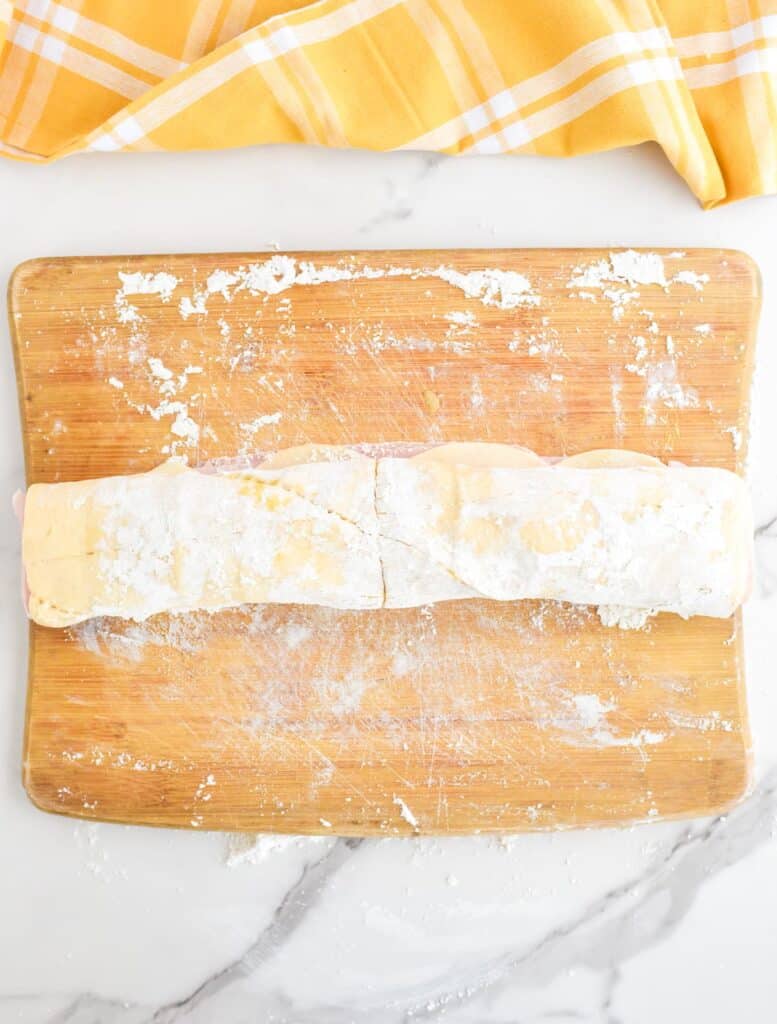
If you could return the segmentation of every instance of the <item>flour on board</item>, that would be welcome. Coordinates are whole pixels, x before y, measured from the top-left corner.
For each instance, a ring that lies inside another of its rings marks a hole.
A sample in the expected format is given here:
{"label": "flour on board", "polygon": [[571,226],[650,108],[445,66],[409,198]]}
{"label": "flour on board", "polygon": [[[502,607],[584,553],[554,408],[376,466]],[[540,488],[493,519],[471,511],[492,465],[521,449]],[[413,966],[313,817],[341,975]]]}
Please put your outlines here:
{"label": "flour on board", "polygon": [[154,357],[150,357],[148,360],[148,365],[153,376],[164,381],[165,380],[170,380],[173,376],[173,372],[163,364],[161,359]]}
{"label": "flour on board", "polygon": [[564,713],[549,722],[551,726],[566,734],[565,742],[575,745],[589,745],[606,748],[611,747],[634,747],[639,748],[663,743],[667,737],[666,733],[642,728],[636,732],[623,735],[613,731],[608,722],[608,714],[616,709],[616,705],[610,701],[605,702],[596,694],[591,694],[576,694],[564,700]]}
{"label": "flour on board", "polygon": [[691,286],[697,291],[701,291],[710,279],[708,274],[699,274],[690,270],[680,270],[672,279],[673,281]]}
{"label": "flour on board", "polygon": [[[591,750],[623,750],[646,764],[661,746],[684,730],[729,732],[729,719],[694,715],[685,705],[682,685],[672,689],[671,717],[659,700],[653,712],[634,725],[629,702],[634,686],[601,691],[584,688],[589,667],[592,610],[547,601],[511,617],[504,626],[519,633],[512,651],[498,649],[486,633],[473,644],[471,615],[466,608],[431,606],[413,615],[368,616],[319,608],[258,606],[215,615],[160,616],[141,624],[105,619],[71,628],[69,636],[96,656],[125,668],[129,678],[142,678],[146,657],[154,667],[153,701],[177,701],[184,710],[192,690],[186,681],[215,642],[226,656],[218,665],[220,685],[242,697],[211,721],[209,740],[215,750],[249,750],[249,758],[270,763],[288,754],[289,744],[297,745],[309,774],[311,800],[339,799],[347,774],[331,751],[355,746],[355,754],[379,766],[394,751],[400,756],[453,759],[461,786],[482,778],[482,750],[475,736],[492,715],[482,683],[495,678],[511,689],[508,719],[529,728],[541,750],[556,744]],[[190,783],[194,802],[193,827],[205,827],[221,775],[179,762],[163,769],[162,759],[140,760],[123,748],[121,737],[81,750],[63,751],[63,760],[139,773],[165,770]],[[229,838],[229,866],[261,865],[267,858],[291,853],[317,858],[334,840],[266,835]],[[397,815],[414,831],[421,826],[412,799],[388,789],[393,806],[382,810],[387,836],[400,830]],[[257,806],[273,806],[280,821],[286,812],[272,781],[258,783],[255,794]],[[551,789],[546,802],[532,801],[523,814],[527,826],[554,815]],[[628,674],[620,659],[620,641],[607,642],[607,662],[614,680]],[[473,685],[455,689],[449,681],[467,667]],[[482,807],[482,822],[492,824],[499,807],[492,803]],[[398,708],[385,696],[398,686],[406,693]],[[509,744],[502,749],[507,764],[523,756]],[[266,670],[256,670],[256,651],[261,649]],[[331,637],[349,636],[348,645],[331,644]],[[361,802],[357,787],[346,798]],[[564,643],[545,643],[551,633]],[[424,795],[424,825],[430,804]]]}
{"label": "flour on board", "polygon": [[723,718],[719,711],[714,710],[707,715],[698,715],[671,710],[666,712],[666,718],[675,728],[695,730],[706,732],[714,731],[733,732],[734,724],[731,720]]}
{"label": "flour on board", "polygon": [[660,402],[665,408],[676,409],[689,409],[698,408],[700,403],[698,393],[694,388],[680,386],[677,364],[674,359],[666,359],[650,365],[646,368],[645,411],[645,420],[648,425],[653,425],[656,421],[655,403]]}
{"label": "flour on board", "polygon": [[732,441],[732,445],[735,452],[739,452],[741,450],[743,443],[743,433],[737,426],[730,426],[725,428],[724,427],[724,432],[730,434]]}
{"label": "flour on board", "polygon": [[281,420],[283,415],[281,411],[275,411],[275,412],[258,416],[254,420],[239,424],[242,439],[237,453],[244,456],[256,447],[256,435],[264,428],[278,424]]}
{"label": "flour on board", "polygon": [[645,385],[643,407],[645,424],[652,427],[657,421],[657,404],[669,409],[690,409],[699,408],[700,402],[698,392],[695,388],[681,385],[679,378],[677,351],[675,343],[671,336],[665,336],[664,353],[656,354],[656,340],[653,336],[649,339],[642,335],[634,335],[631,339],[635,352],[633,360],[625,365],[624,369],[628,372],[644,379]]}
{"label": "flour on board", "polygon": [[472,329],[478,326],[478,322],[474,314],[470,311],[453,311],[444,315],[444,319],[452,326],[448,330],[457,329],[462,333],[471,333]]}
{"label": "flour on board", "polygon": [[142,623],[121,623],[117,620],[104,617],[91,618],[71,627],[71,634],[81,647],[92,654],[117,664],[141,662],[151,648],[164,648],[179,654],[197,654],[206,647],[209,635],[210,616],[190,614],[181,616],[158,617]]}
{"label": "flour on board", "polygon": [[121,285],[115,295],[115,306],[118,320],[122,323],[129,323],[139,321],[141,317],[137,307],[130,303],[128,297],[142,295],[158,295],[164,303],[169,301],[181,280],[175,276],[165,272],[152,273],[134,272],[130,273],[118,272]]}
{"label": "flour on board", "polygon": [[207,313],[207,296],[218,295],[230,302],[235,293],[245,290],[254,295],[274,296],[294,287],[314,286],[339,282],[404,277],[415,279],[438,279],[462,291],[466,297],[479,300],[485,305],[506,309],[540,305],[540,298],[526,276],[515,271],[492,268],[463,272],[444,265],[417,268],[397,266],[382,268],[343,263],[337,265],[317,264],[311,260],[301,260],[285,255],[274,255],[266,260],[233,270],[216,269],[208,276],[204,290],[198,290],[190,297],[184,297],[179,304],[179,310],[184,320],[195,313]]}
{"label": "flour on board", "polygon": [[410,825],[414,830],[419,828],[417,819],[405,801],[397,795],[393,795],[393,804],[399,808],[400,817]]}
{"label": "flour on board", "polygon": [[194,315],[203,315],[207,314],[206,296],[204,292],[195,292],[194,297],[184,296],[179,303],[179,310],[181,317],[185,320]]}
{"label": "flour on board", "polygon": [[577,291],[578,297],[595,301],[598,293],[611,303],[613,319],[617,321],[623,318],[626,307],[641,295],[641,288],[645,286],[656,286],[666,290],[673,284],[689,285],[699,292],[709,280],[708,274],[698,274],[690,270],[682,270],[671,277],[667,277],[664,259],[659,253],[642,253],[631,250],[611,252],[608,258],[599,259],[587,265],[575,267],[566,287]]}
{"label": "flour on board", "polygon": [[177,455],[184,449],[196,449],[200,440],[200,427],[190,414],[190,403],[199,396],[189,396],[186,401],[172,397],[177,395],[188,386],[190,377],[202,375],[203,367],[189,364],[177,375],[158,357],[148,357],[146,361],[148,382],[154,387],[161,399],[157,404],[134,401],[130,396],[123,381],[111,375],[107,381],[110,386],[123,393],[124,399],[128,406],[137,412],[149,415],[155,422],[170,417],[170,432],[173,436],[173,442],[162,449],[162,454]]}
{"label": "flour on board", "polygon": [[474,414],[479,415],[483,415],[485,400],[480,380],[478,376],[473,376],[471,384],[470,403],[471,408]]}
{"label": "flour on board", "polygon": [[609,371],[611,400],[612,404],[615,430],[615,434],[618,440],[622,440],[626,426],[625,421],[624,408],[622,399],[623,381],[621,376],[612,366]]}

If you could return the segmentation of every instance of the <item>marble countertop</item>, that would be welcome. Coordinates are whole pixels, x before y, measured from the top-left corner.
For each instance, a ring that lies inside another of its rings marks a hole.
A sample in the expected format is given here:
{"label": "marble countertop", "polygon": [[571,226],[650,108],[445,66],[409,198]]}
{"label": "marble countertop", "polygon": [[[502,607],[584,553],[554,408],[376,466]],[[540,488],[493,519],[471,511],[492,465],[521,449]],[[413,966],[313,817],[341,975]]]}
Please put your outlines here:
{"label": "marble countertop", "polygon": [[[26,628],[18,596],[19,539],[7,499],[0,502],[0,702],[0,1023],[161,1024],[336,1024],[444,1019],[451,1024],[531,1024],[542,1021],[624,1024],[765,1021],[775,1014],[777,944],[777,689],[772,678],[777,620],[777,483],[773,448],[777,434],[777,248],[777,199],[754,200],[704,214],[654,147],[562,161],[518,158],[445,159],[434,155],[344,153],[284,148],[217,153],[78,157],[50,167],[0,164],[3,211],[0,268],[5,279],[17,263],[31,256],[83,253],[454,246],[626,245],[742,247],[760,262],[765,294],[758,363],[751,466],[757,529],[757,584],[746,614],[748,692],[755,748],[756,784],[751,796],[727,817],[620,829],[448,840],[298,840],[242,845],[218,835],[88,824],[42,814],[28,802],[19,781],[25,692]],[[13,367],[7,338],[0,348],[0,492],[7,496],[24,482]]]}

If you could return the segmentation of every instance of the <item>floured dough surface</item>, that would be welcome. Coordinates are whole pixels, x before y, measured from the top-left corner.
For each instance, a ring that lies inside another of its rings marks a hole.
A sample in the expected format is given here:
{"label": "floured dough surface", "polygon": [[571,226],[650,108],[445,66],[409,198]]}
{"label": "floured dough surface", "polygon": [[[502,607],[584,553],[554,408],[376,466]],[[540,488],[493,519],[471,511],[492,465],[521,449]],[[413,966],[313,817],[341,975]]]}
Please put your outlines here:
{"label": "floured dough surface", "polygon": [[99,614],[142,619],[158,612],[221,608],[247,603],[307,603],[346,608],[376,608],[383,604],[383,586],[375,532],[374,461],[349,450],[348,457],[328,462],[294,463],[276,468],[250,468],[220,473],[203,473],[170,462],[147,474],[68,484],[33,486],[28,492],[24,517],[23,556],[29,591],[29,613],[35,620],[48,625],[65,625]]}
{"label": "floured dough surface", "polygon": [[98,614],[142,619],[161,611],[214,610],[246,603],[299,603],[358,609],[417,606],[437,601],[475,597],[509,600],[536,598],[692,615],[729,616],[745,597],[749,579],[752,533],[748,499],[742,480],[725,470],[666,465],[639,453],[597,450],[551,464],[525,449],[503,445],[461,443],[438,446],[409,458],[373,457],[348,447],[305,446],[280,452],[256,466],[207,473],[170,462],[147,474],[30,487],[25,504],[23,550],[31,617],[44,625],[64,626]]}
{"label": "floured dough surface", "polygon": [[[680,614],[729,615],[744,597],[747,584],[750,532],[747,500],[741,480],[723,470],[664,466],[589,470],[561,465],[514,469],[383,459],[378,468],[377,508],[380,534],[423,554],[438,575],[441,568],[454,578],[456,588],[497,600],[536,598],[674,611]],[[386,572],[387,605],[413,605],[416,582],[403,579],[401,562],[394,573]]]}

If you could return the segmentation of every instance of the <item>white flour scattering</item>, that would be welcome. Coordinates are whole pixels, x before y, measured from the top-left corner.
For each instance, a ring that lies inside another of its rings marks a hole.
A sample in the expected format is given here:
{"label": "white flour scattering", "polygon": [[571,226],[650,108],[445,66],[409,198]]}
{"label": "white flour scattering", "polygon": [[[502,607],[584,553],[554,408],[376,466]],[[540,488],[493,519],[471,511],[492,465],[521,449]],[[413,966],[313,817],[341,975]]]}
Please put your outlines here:
{"label": "white flour scattering", "polygon": [[654,285],[666,287],[667,283],[663,260],[659,254],[646,254],[629,251],[610,253],[609,258],[596,261],[588,265],[575,267],[567,285],[568,289],[576,289],[583,298],[596,299],[592,289],[597,290],[611,303],[613,319],[617,321],[621,319],[628,304],[640,296],[637,286]]}
{"label": "white flour scattering", "polygon": [[[155,420],[159,420],[165,417],[172,417],[170,428],[171,433],[182,440],[184,447],[196,448],[200,437],[200,427],[192,418],[189,413],[189,405],[179,401],[172,401],[165,399],[156,406],[147,405],[143,406],[133,406],[139,411],[145,411]],[[163,453],[177,454],[178,447],[174,441],[171,446],[166,446],[167,452],[163,448]]]}
{"label": "white flour scattering", "polygon": [[470,405],[473,413],[477,415],[482,415],[485,410],[485,399],[479,377],[473,375],[471,386]]}
{"label": "white flour scattering", "polygon": [[163,302],[169,302],[180,280],[175,276],[166,272],[150,273],[137,272],[129,273],[119,272],[120,286],[116,293],[115,304],[118,320],[122,323],[140,322],[141,316],[136,306],[130,303],[128,297],[142,295],[158,295]]}
{"label": "white flour scattering", "polygon": [[115,295],[116,319],[130,327],[127,351],[127,363],[133,367],[133,377],[137,377],[138,367],[145,365],[147,383],[151,385],[160,397],[158,402],[139,401],[132,397],[128,382],[114,375],[107,377],[107,383],[122,394],[126,404],[137,412],[148,415],[157,421],[169,418],[171,441],[160,449],[161,455],[176,455],[187,450],[197,450],[200,439],[200,427],[190,412],[191,403],[199,398],[199,394],[181,395],[189,386],[191,377],[204,373],[202,366],[188,365],[177,374],[158,356],[147,356],[148,332],[143,328],[144,318],[139,309],[128,300],[135,296],[157,296],[162,303],[170,302],[181,280],[169,272],[118,272],[121,284]]}
{"label": "white flour scattering", "polygon": [[741,450],[743,442],[743,433],[737,426],[730,426],[725,428],[724,432],[730,434],[732,441],[732,445],[735,452],[739,452]]}
{"label": "white flour scattering", "polygon": [[[237,451],[238,456],[247,456],[256,451],[257,447],[257,435],[268,428],[275,426],[282,420],[283,416],[281,411],[274,412],[258,416],[251,421],[239,423],[240,441]],[[263,447],[260,442],[259,447]]]}
{"label": "white flour scattering", "polygon": [[311,261],[278,254],[262,262],[231,270],[217,269],[208,276],[204,290],[195,290],[193,295],[180,299],[179,310],[184,319],[194,314],[207,314],[207,296],[218,295],[230,302],[235,293],[245,290],[254,295],[275,296],[293,287],[320,285],[338,282],[403,277],[414,279],[439,279],[462,291],[466,297],[479,300],[485,305],[506,309],[540,305],[540,298],[526,276],[515,271],[492,268],[462,272],[450,266],[424,267],[419,268],[395,266],[386,269],[355,264],[321,265]]}
{"label": "white flour scattering", "polygon": [[637,253],[634,249],[621,252],[614,252],[610,254],[610,262],[614,279],[624,281],[632,286],[657,284],[663,286],[667,284],[663,260],[660,255],[653,253]]}
{"label": "white flour scattering", "polygon": [[629,303],[641,296],[641,287],[656,286],[666,290],[673,284],[689,285],[699,292],[709,280],[709,275],[696,273],[690,270],[682,270],[668,279],[663,257],[656,253],[642,253],[631,250],[610,253],[608,258],[598,260],[588,265],[575,267],[566,287],[577,291],[579,297],[595,301],[598,293],[611,302],[613,319],[617,321],[622,318]]}
{"label": "white flour scattering", "polygon": [[147,361],[150,374],[159,393],[166,396],[175,395],[187,386],[190,376],[203,374],[203,367],[195,365],[187,365],[183,371],[177,375],[163,363],[159,357],[150,357]]}
{"label": "white flour scattering", "polygon": [[692,287],[697,291],[701,291],[710,279],[708,274],[699,274],[690,270],[682,270],[677,273],[672,280],[675,282],[688,285]]}
{"label": "white flour scattering", "polygon": [[[534,732],[539,743],[585,748],[622,748],[646,762],[673,728],[665,716],[633,723],[629,713],[629,690],[584,688],[593,616],[591,609],[546,602],[517,610],[498,626],[518,633],[519,643],[505,648],[492,640],[497,623],[485,609],[475,613],[467,603],[419,609],[418,614],[367,615],[312,607],[256,606],[213,615],[206,613],[156,617],[141,624],[105,619],[71,628],[68,635],[96,656],[132,675],[138,664],[151,659],[159,679],[152,700],[173,702],[183,715],[194,686],[201,692],[203,654],[230,637],[218,669],[221,684],[242,695],[241,706],[231,705],[229,714],[212,716],[209,740],[214,751],[242,751],[247,763],[275,763],[288,758],[290,743],[301,751],[300,771],[309,772],[307,796],[312,801],[328,786],[335,801],[343,791],[348,807],[365,807],[357,780],[349,787],[348,757],[387,759],[437,756],[456,760],[460,785],[477,784],[482,775],[482,752],[472,734],[492,714],[488,705],[490,679],[500,679],[510,688],[513,722]],[[265,835],[230,837],[226,860],[232,867],[261,865],[271,857],[320,858],[335,839]],[[423,803],[415,807],[411,789],[392,790],[382,809],[386,836],[446,820],[446,805],[422,793]],[[146,770],[131,754],[109,747],[72,753],[87,764],[110,764],[129,772]],[[212,779],[202,770],[186,776],[200,813],[209,805],[204,799],[223,782],[216,760]],[[272,779],[256,787],[256,806],[271,809],[282,822],[286,808],[279,803]],[[627,675],[620,637],[607,638],[608,660],[614,679]],[[519,762],[526,754],[510,743],[498,755]],[[482,808],[482,824],[494,823],[494,804]],[[552,790],[541,814],[553,817]],[[255,664],[257,647],[263,651],[265,670]],[[390,695],[398,687],[406,694],[398,705]],[[467,686],[451,687],[450,678],[467,678]],[[353,676],[360,677],[357,698],[352,700]],[[164,769],[159,760],[149,762],[147,771]],[[330,758],[333,743],[346,759]],[[332,644],[332,637],[348,636],[348,644]],[[164,770],[186,772],[183,762]],[[526,810],[528,823],[540,812]],[[556,633],[564,644],[547,642]]]}
{"label": "white flour scattering", "polygon": [[73,834],[76,844],[82,851],[84,855],[84,868],[99,881],[107,883],[119,879],[123,880],[129,877],[125,868],[115,866],[112,862],[108,851],[102,841],[101,825],[95,822],[78,822],[73,829]]}
{"label": "white flour scattering", "polygon": [[471,329],[478,326],[478,321],[474,314],[470,311],[452,311],[451,313],[445,314],[444,319],[450,323],[452,328],[459,328],[462,333],[469,333]]}
{"label": "white flour scattering", "polygon": [[286,855],[290,852],[297,850],[312,854],[324,855],[337,840],[328,836],[305,836],[281,834],[256,834],[236,833],[227,836],[227,846],[225,854],[225,862],[228,867],[233,868],[246,865],[259,865],[277,854]]}
{"label": "white flour scattering", "polygon": [[240,423],[240,429],[244,436],[244,440],[240,453],[244,455],[249,446],[249,443],[262,428],[279,423],[282,418],[282,411],[276,411],[276,412],[259,416],[250,422]]}
{"label": "white flour scattering", "polygon": [[398,796],[394,795],[393,800],[393,804],[399,808],[400,817],[410,825],[414,830],[419,828],[417,819],[405,801]]}
{"label": "white flour scattering", "polygon": [[209,802],[212,798],[212,791],[216,784],[216,778],[211,772],[198,784],[194,794],[194,802]]}
{"label": "white flour scattering", "polygon": [[178,455],[184,449],[196,449],[200,440],[200,427],[190,414],[190,402],[199,396],[189,396],[186,401],[172,399],[188,386],[190,377],[203,373],[202,367],[189,365],[180,373],[176,375],[159,357],[149,357],[147,361],[148,379],[162,399],[156,404],[134,401],[127,392],[125,383],[113,376],[108,378],[108,384],[117,390],[123,392],[126,403],[137,412],[146,414],[156,421],[170,417],[170,432],[176,440],[162,448],[162,454]]}
{"label": "white flour scattering", "polygon": [[660,355],[656,354],[656,340],[652,335],[649,339],[642,335],[635,335],[631,339],[636,351],[633,360],[625,365],[625,371],[645,379],[644,414],[646,425],[651,426],[657,423],[657,405],[662,406],[667,409],[690,409],[699,408],[700,400],[696,388],[681,385],[678,374],[677,349],[671,336],[665,337],[664,350]]}
{"label": "white flour scattering", "polygon": [[638,748],[659,744],[665,741],[667,737],[665,733],[641,728],[636,733],[624,734],[616,733],[610,726],[607,715],[617,709],[615,703],[602,701],[598,694],[573,694],[562,700],[563,711],[549,721],[548,725],[568,735],[565,741],[574,746],[619,747],[633,747]]}
{"label": "white flour scattering", "polygon": [[162,380],[170,380],[173,376],[173,372],[162,363],[161,359],[154,357],[148,358],[148,364],[152,374],[155,377]]}
{"label": "white flour scattering", "polygon": [[696,715],[686,712],[666,711],[666,719],[675,727],[681,729],[697,730],[703,732],[715,731],[734,732],[734,723],[727,719],[723,719],[719,711],[713,711],[708,715]]}
{"label": "white flour scattering", "polygon": [[179,303],[179,310],[181,317],[185,320],[194,315],[207,315],[206,295],[201,292],[195,292],[194,297],[184,296]]}
{"label": "white flour scattering", "polygon": [[442,266],[433,271],[422,271],[417,275],[423,277],[437,277],[462,290],[467,297],[480,299],[485,305],[496,306],[503,309],[512,309],[522,305],[539,305],[540,299],[533,291],[531,284],[525,276],[517,272],[497,269],[489,269],[464,273]]}
{"label": "white flour scattering", "polygon": [[680,385],[676,360],[662,360],[647,367],[645,374],[646,381],[645,398],[646,424],[653,425],[656,421],[655,406],[657,402],[669,409],[687,409],[698,408],[700,404],[697,389]]}
{"label": "white flour scattering", "polygon": [[163,302],[169,301],[180,281],[176,276],[166,272],[148,273],[137,272],[131,273],[118,272],[122,285],[119,291],[123,296],[138,295],[159,295]]}
{"label": "white flour scattering", "polygon": [[212,618],[208,613],[191,613],[177,616],[158,616],[141,623],[129,622],[106,617],[98,617],[86,620],[68,628],[69,635],[78,642],[81,647],[93,654],[117,663],[140,663],[150,649],[158,648],[194,656],[206,647],[211,632]]}
{"label": "white flour scattering", "polygon": [[622,399],[623,381],[621,376],[611,367],[609,372],[610,382],[611,401],[613,412],[616,436],[620,439],[622,438],[626,427],[623,402]]}

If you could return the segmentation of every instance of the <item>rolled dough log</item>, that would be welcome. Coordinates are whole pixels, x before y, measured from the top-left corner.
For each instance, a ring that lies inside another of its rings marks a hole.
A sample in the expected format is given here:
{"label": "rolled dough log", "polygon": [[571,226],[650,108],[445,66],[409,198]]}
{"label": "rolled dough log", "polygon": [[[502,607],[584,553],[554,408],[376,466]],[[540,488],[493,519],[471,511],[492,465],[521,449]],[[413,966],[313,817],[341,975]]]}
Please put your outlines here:
{"label": "rolled dough log", "polygon": [[305,603],[357,609],[418,606],[436,601],[475,597],[509,600],[535,598],[727,617],[746,596],[750,574],[752,528],[746,488],[736,475],[720,469],[670,466],[635,452],[593,451],[551,464],[523,448],[469,443],[437,446],[412,457],[374,457],[351,448],[309,445],[279,453],[256,467],[205,472],[170,462],[147,474],[65,484],[33,485],[26,495],[22,548],[32,619],[44,625],[65,626],[99,614],[141,619],[161,611],[212,610],[247,603]]}

